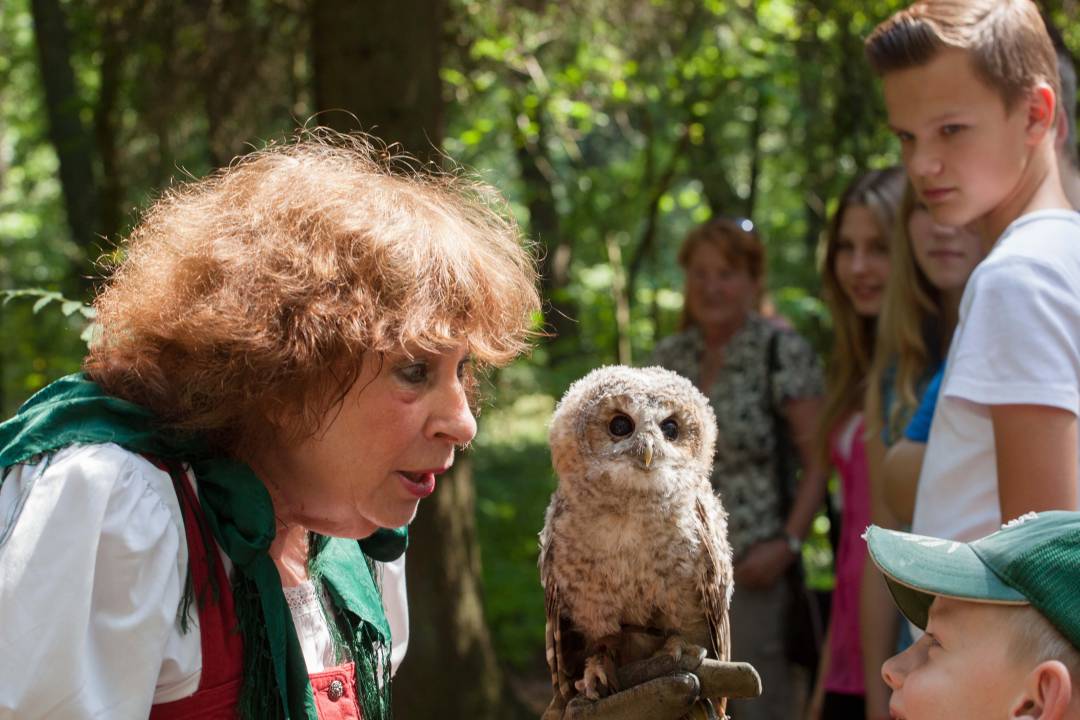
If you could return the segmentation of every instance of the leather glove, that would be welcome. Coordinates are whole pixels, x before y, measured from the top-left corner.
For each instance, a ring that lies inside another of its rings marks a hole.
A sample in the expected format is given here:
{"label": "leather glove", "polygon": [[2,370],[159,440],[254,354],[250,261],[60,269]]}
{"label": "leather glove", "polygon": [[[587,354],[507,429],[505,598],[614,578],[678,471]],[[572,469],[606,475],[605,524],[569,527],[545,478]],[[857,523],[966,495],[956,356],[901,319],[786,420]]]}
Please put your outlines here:
{"label": "leather glove", "polygon": [[710,717],[708,703],[696,701],[703,698],[752,698],[761,694],[761,681],[755,669],[747,663],[722,662],[685,655],[677,660],[670,655],[662,654],[618,668],[619,691],[594,702],[578,695],[567,703],[558,695],[542,716],[542,720],[678,720],[683,717],[704,719],[720,717],[715,709]]}

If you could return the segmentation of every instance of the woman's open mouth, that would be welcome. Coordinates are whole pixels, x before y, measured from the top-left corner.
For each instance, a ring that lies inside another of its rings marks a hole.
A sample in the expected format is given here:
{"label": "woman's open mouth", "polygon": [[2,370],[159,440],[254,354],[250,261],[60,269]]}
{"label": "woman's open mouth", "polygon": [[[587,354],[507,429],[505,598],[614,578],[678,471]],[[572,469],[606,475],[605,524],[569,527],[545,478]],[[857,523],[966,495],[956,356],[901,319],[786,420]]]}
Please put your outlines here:
{"label": "woman's open mouth", "polygon": [[435,476],[442,470],[427,470],[415,472],[396,471],[404,487],[415,496],[420,499],[426,498],[434,492],[436,485]]}

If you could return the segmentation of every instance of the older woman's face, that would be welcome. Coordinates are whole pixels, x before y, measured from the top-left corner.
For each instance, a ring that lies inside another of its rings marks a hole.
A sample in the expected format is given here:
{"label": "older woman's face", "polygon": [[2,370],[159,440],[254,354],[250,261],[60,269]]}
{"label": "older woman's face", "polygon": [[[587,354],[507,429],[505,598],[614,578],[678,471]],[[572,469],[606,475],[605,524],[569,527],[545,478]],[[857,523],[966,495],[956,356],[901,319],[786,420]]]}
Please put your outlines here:
{"label": "older woman's face", "polygon": [[469,406],[463,381],[468,369],[468,350],[465,343],[439,354],[365,356],[362,372],[340,406],[331,409],[317,435],[291,447],[277,449],[255,468],[270,487],[279,516],[287,523],[297,522],[310,530],[339,537],[363,538],[380,528],[400,527],[413,520],[419,501],[434,492],[438,476],[453,464],[455,446],[471,442],[477,427]]}
{"label": "older woman's face", "polygon": [[701,243],[692,252],[687,263],[687,290],[686,303],[692,319],[704,329],[740,324],[754,304],[759,288],[759,283],[751,277],[747,270],[731,263],[719,249],[709,243]]}

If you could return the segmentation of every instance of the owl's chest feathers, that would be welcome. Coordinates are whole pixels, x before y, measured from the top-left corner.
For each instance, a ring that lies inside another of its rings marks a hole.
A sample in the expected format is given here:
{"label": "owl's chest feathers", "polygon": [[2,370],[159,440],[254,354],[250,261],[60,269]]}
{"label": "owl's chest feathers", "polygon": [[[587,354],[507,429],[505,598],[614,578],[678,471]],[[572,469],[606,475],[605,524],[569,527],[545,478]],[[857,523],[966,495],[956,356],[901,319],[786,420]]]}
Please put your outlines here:
{"label": "owl's chest feathers", "polygon": [[697,595],[701,546],[689,503],[671,503],[664,507],[625,504],[620,508],[598,509],[592,506],[576,508],[570,504],[560,518],[560,537],[574,540],[560,547],[559,580],[563,596],[576,618],[583,620],[592,615],[616,618],[619,622],[647,625],[655,623],[657,617],[672,617],[678,607]]}
{"label": "owl's chest feathers", "polygon": [[698,543],[692,541],[693,528],[690,510],[669,502],[651,502],[647,505],[623,502],[601,507],[592,504],[579,510],[570,505],[565,518],[569,535],[580,540],[578,549],[584,554],[609,559],[613,553],[627,553],[646,562],[649,555],[645,550],[669,548],[673,551],[688,551]]}

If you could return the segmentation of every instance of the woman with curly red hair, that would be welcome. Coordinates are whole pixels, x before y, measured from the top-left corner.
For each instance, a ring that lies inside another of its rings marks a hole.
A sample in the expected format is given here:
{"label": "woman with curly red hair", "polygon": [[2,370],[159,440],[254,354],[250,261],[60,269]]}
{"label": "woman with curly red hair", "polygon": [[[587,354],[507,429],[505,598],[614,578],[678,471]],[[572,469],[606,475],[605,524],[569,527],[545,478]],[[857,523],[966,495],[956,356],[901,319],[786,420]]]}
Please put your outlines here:
{"label": "woman with curly red hair", "polygon": [[534,257],[492,189],[453,174],[422,172],[361,138],[307,132],[293,143],[269,146],[208,177],[169,191],[152,206],[125,246],[126,255],[96,301],[99,328],[81,374],[58,380],[30,399],[0,432],[0,715],[133,718],[226,717],[389,718],[391,634],[377,585],[376,561],[390,561],[404,552],[404,527],[476,430],[470,402],[474,365],[502,365],[526,349],[538,303]]}

